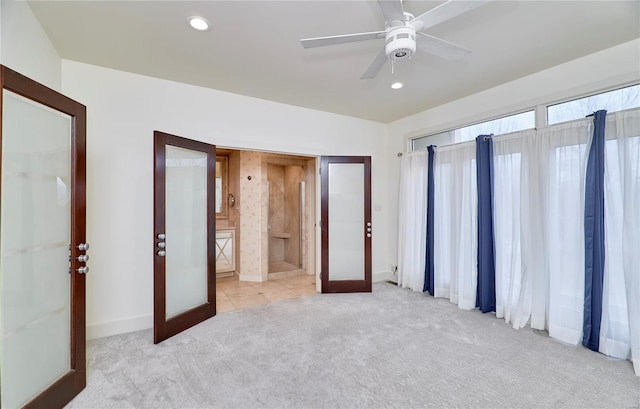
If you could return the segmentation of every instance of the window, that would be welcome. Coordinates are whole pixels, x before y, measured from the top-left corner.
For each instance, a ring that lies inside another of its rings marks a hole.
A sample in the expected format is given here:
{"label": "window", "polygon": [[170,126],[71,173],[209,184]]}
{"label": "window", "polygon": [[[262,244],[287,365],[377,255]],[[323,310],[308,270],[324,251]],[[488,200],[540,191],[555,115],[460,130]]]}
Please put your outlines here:
{"label": "window", "polygon": [[[588,115],[598,110],[605,110],[612,112],[640,108],[640,83],[630,86],[557,104],[546,106],[547,126],[583,118]],[[473,140],[479,135],[487,134],[500,135],[535,128],[536,120],[536,109],[487,121],[459,128],[420,137],[411,140],[411,151],[425,150],[430,144],[440,146]],[[540,105],[537,112],[544,115],[545,105]]]}
{"label": "window", "polygon": [[578,99],[558,104],[552,105],[547,107],[547,123],[550,125],[582,118],[598,110],[605,110],[611,112],[640,107],[640,84],[607,92]]}
{"label": "window", "polygon": [[445,132],[417,138],[412,140],[412,145],[411,150],[413,151],[426,150],[429,145],[446,145],[451,143],[453,130]]}
{"label": "window", "polygon": [[492,134],[497,135],[529,129],[535,128],[535,110],[529,111],[492,120],[461,128],[455,131],[455,138],[454,142],[461,142],[473,140],[479,135],[484,135]]}
{"label": "window", "polygon": [[444,145],[473,140],[479,135],[486,134],[492,134],[497,135],[529,129],[535,128],[535,110],[507,116],[448,131],[421,137],[412,140],[412,150],[414,151],[426,149],[430,145]]}

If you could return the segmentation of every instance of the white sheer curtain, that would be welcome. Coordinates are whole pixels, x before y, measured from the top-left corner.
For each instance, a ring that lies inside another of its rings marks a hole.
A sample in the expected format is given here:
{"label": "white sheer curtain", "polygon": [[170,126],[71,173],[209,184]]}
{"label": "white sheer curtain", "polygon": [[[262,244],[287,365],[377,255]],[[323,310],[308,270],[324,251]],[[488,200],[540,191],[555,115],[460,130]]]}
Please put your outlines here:
{"label": "white sheer curtain", "polygon": [[419,151],[402,156],[401,167],[399,207],[398,278],[398,285],[416,291],[423,291],[426,253],[426,217],[427,197],[428,151]]}
{"label": "white sheer curtain", "polygon": [[524,327],[530,322],[531,327],[538,329],[547,329],[547,310],[549,295],[549,264],[547,247],[549,203],[549,162],[552,150],[549,135],[542,135],[539,131],[531,130],[494,138],[494,231],[496,246],[496,314],[499,319],[503,317],[517,329]]}
{"label": "white sheer curtain", "polygon": [[548,226],[549,284],[548,327],[550,336],[570,344],[578,344],[582,338],[585,272],[584,267],[584,195],[587,157],[593,133],[593,117],[547,128],[541,132],[541,136],[549,139],[552,150],[549,162],[549,209]]}
{"label": "white sheer curtain", "polygon": [[525,268],[526,276],[523,275],[522,251],[522,237],[521,198],[522,192],[521,181],[528,173],[523,173],[522,162],[523,153],[527,153],[523,146],[524,142],[530,138],[535,137],[535,131],[527,131],[502,137],[494,137],[494,238],[496,245],[496,316],[512,323],[515,329],[523,327],[528,323],[531,312],[531,275],[529,269]]}
{"label": "white sheer curtain", "polygon": [[584,183],[588,143],[592,130],[591,119],[554,126],[541,131],[526,131],[494,138],[494,230],[496,245],[496,315],[512,323],[514,328],[521,328],[529,322],[532,328],[549,329],[550,336],[568,343],[577,344],[581,337],[584,293]]}
{"label": "white sheer curtain", "polygon": [[526,315],[530,315],[530,324],[532,328],[541,329],[546,329],[548,321],[549,283],[549,263],[547,246],[549,237],[548,228],[549,206],[549,164],[551,153],[551,136],[535,132],[531,137],[523,139],[523,167],[521,171],[522,190],[521,217],[523,268],[523,273],[526,291],[518,306],[519,320],[520,327],[526,325]]}
{"label": "white sheer curtain", "polygon": [[477,280],[477,203],[476,150],[475,141],[436,149],[434,172],[435,195],[434,208],[434,234],[435,238],[434,251],[434,296],[448,298],[462,309],[475,309]]}
{"label": "white sheer curtain", "polygon": [[608,115],[605,130],[605,260],[602,319],[600,333],[600,352],[619,358],[632,360],[636,374],[640,376],[640,110],[632,110]]}

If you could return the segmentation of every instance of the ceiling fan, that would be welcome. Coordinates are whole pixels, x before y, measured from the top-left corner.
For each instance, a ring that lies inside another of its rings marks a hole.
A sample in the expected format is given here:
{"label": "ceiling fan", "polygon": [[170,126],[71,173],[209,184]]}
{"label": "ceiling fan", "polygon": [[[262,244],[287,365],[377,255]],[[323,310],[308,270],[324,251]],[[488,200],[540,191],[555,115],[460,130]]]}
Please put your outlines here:
{"label": "ceiling fan", "polygon": [[403,10],[402,0],[378,0],[386,21],[386,30],[382,31],[342,35],[304,39],[300,40],[304,48],[310,48],[369,40],[384,39],[385,45],[361,77],[361,79],[374,79],[388,59],[394,62],[409,59],[416,52],[417,46],[424,51],[448,60],[455,60],[463,58],[471,52],[467,48],[429,35],[422,31],[462,14],[488,2],[481,0],[464,1],[458,0],[450,0],[416,17]]}

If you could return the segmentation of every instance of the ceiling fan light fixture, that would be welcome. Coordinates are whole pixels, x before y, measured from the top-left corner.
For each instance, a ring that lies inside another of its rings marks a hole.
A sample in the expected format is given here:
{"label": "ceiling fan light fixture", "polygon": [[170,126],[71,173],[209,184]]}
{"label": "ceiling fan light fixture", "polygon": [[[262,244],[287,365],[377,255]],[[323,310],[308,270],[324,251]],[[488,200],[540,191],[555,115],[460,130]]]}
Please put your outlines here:
{"label": "ceiling fan light fixture", "polygon": [[400,61],[408,59],[416,52],[416,34],[415,30],[412,26],[408,25],[403,27],[397,27],[389,29],[385,37],[386,44],[385,47],[385,51],[387,58],[393,61]]}
{"label": "ceiling fan light fixture", "polygon": [[209,21],[202,17],[198,16],[191,16],[187,19],[189,26],[198,31],[206,31],[210,28],[210,24]]}
{"label": "ceiling fan light fixture", "polygon": [[417,34],[422,35],[420,45],[422,50],[447,60],[454,60],[462,58],[469,54],[470,50],[458,45],[424,33],[424,30],[454,18],[486,3],[491,0],[481,0],[467,1],[449,0],[416,17],[404,11],[402,0],[377,0],[385,19],[385,30],[383,31],[348,34],[302,39],[300,40],[304,48],[309,48],[371,40],[385,39],[383,49],[379,51],[360,79],[366,80],[375,78],[385,64],[389,60],[393,63],[410,59],[417,52]]}
{"label": "ceiling fan light fixture", "polygon": [[399,82],[393,82],[395,83],[391,84],[391,88],[395,90],[400,89],[403,87],[403,83]]}

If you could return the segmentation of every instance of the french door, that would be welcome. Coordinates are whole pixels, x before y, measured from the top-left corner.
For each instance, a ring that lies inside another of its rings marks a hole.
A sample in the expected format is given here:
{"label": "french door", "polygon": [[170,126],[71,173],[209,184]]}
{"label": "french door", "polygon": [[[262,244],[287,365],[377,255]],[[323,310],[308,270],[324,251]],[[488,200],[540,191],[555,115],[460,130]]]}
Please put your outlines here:
{"label": "french door", "polygon": [[85,275],[89,272],[85,227],[85,173],[86,110],[84,106],[1,65],[0,80],[2,84],[0,134],[0,334],[0,406],[4,408],[27,407],[61,408],[86,386],[85,328]]}
{"label": "french door", "polygon": [[373,233],[371,218],[371,157],[328,156],[321,159],[321,235],[322,259],[321,281],[323,293],[358,292],[370,292],[372,287],[371,241]]}
{"label": "french door", "polygon": [[215,290],[215,180],[216,146],[156,131],[154,135],[154,164],[155,168],[154,199],[154,342],[158,343],[215,315],[216,311]]}

